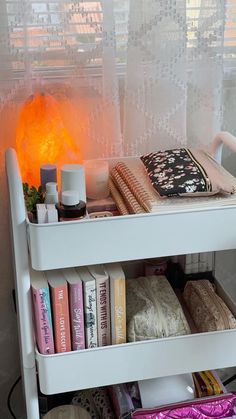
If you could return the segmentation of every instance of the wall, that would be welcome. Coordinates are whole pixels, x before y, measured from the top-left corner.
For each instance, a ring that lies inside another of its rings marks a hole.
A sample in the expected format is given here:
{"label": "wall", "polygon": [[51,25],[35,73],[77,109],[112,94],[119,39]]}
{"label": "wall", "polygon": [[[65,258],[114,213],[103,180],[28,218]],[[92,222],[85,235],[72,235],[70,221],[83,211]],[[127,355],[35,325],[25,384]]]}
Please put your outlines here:
{"label": "wall", "polygon": [[[17,109],[13,107],[9,108],[5,108],[0,114],[1,149],[0,152],[0,210],[1,217],[0,230],[0,296],[0,305],[1,309],[0,322],[0,346],[1,350],[0,365],[0,417],[4,419],[12,418],[7,412],[6,403],[7,395],[12,385],[20,374],[19,355],[19,349],[17,335],[17,327],[16,316],[12,296],[12,291],[14,287],[13,270],[11,255],[11,251],[9,227],[9,212],[7,186],[5,171],[4,150],[10,146],[14,146],[14,130],[17,113]],[[16,402],[16,409],[15,413],[19,416],[23,408]],[[19,385],[14,396],[18,395],[20,399],[20,385]],[[13,396],[13,403],[15,399]]]}

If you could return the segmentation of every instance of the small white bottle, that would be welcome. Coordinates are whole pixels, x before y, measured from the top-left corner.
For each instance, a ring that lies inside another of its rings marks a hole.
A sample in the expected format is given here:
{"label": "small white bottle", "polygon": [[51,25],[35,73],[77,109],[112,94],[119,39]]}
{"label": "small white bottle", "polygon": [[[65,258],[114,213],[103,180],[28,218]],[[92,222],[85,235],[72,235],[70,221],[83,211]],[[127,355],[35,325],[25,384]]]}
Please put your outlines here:
{"label": "small white bottle", "polygon": [[58,199],[57,184],[54,182],[47,182],[46,184],[46,188],[45,203],[48,204],[56,204],[58,203]]}

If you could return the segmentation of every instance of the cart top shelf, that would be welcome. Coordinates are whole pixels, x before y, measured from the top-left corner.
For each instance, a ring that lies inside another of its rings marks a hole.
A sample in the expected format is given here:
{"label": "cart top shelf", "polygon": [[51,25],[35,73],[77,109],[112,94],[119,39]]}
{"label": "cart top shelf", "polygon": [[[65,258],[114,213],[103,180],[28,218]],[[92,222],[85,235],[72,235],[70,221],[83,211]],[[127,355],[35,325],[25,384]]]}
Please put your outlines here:
{"label": "cart top shelf", "polygon": [[75,221],[47,224],[34,224],[29,222],[26,215],[22,190],[22,183],[15,151],[9,148],[6,160],[9,188],[11,200],[11,211],[15,212],[13,219],[17,220],[17,224],[26,223],[27,227],[28,244],[33,268],[39,270],[43,270],[110,262],[132,260],[189,253],[223,250],[236,248],[236,200],[226,200],[210,199],[201,206],[197,200],[197,205],[177,207],[166,206],[156,213],[121,216],[98,219],[86,219]]}

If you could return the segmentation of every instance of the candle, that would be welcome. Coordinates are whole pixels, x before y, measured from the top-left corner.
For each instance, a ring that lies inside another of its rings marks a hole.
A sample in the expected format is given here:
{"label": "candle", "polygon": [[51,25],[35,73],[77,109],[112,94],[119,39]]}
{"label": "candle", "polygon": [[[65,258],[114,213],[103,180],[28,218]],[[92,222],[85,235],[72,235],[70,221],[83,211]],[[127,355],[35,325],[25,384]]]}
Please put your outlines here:
{"label": "candle", "polygon": [[57,169],[56,165],[50,164],[45,164],[40,166],[40,183],[43,191],[45,191],[46,187],[46,183],[51,182],[57,182]]}
{"label": "candle", "polygon": [[99,160],[90,160],[85,163],[85,170],[86,188],[86,192],[87,198],[94,199],[102,199],[106,198],[109,194],[108,180],[109,178],[109,167],[107,161]]}

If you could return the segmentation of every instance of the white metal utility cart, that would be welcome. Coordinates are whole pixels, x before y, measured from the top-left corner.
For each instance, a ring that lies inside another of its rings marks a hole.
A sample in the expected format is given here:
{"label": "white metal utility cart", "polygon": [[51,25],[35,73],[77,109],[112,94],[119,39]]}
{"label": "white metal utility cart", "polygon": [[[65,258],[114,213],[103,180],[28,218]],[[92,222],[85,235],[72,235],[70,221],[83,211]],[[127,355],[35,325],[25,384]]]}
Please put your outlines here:
{"label": "white metal utility cart", "polygon": [[[53,355],[42,355],[35,349],[32,322],[29,265],[38,270],[43,270],[118,261],[125,261],[180,254],[232,249],[236,249],[236,205],[231,203],[224,205],[188,209],[150,214],[133,215],[39,225],[30,223],[27,218],[24,203],[21,178],[15,151],[9,148],[6,152],[6,167],[9,189],[18,310],[19,334],[22,357],[22,370],[28,419],[39,419],[39,412],[37,390],[37,372],[41,391],[46,394],[53,394],[86,388],[195,371],[236,366],[236,330],[198,334],[89,349]],[[236,152],[236,138],[228,133],[219,133],[212,142],[212,154],[220,161],[222,144],[227,145]]]}

